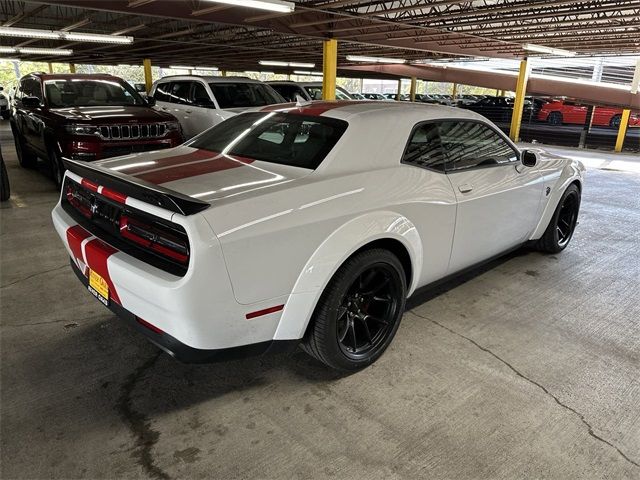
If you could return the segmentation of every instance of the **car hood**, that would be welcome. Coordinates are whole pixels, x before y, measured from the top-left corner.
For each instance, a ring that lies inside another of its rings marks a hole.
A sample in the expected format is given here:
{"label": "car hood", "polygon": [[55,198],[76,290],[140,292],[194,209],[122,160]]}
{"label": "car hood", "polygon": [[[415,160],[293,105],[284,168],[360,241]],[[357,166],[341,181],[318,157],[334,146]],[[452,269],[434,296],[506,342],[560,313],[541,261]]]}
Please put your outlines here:
{"label": "car hood", "polygon": [[83,106],[81,107],[57,108],[51,108],[50,112],[62,117],[67,120],[72,121],[95,123],[128,123],[170,121],[175,119],[172,115],[158,111],[150,107],[144,106]]}
{"label": "car hood", "polygon": [[312,170],[260,161],[184,146],[180,146],[172,149],[131,155],[95,162],[98,166],[131,176],[148,183],[158,185],[174,191],[209,203],[229,197],[234,197],[252,191],[269,188],[298,179],[310,174]]}

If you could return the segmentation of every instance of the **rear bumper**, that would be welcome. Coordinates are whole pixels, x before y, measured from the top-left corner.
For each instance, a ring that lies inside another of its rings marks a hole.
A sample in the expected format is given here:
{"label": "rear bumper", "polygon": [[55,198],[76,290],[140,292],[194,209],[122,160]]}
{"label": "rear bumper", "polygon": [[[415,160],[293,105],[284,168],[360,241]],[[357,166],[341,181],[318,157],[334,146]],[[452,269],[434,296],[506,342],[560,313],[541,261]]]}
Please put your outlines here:
{"label": "rear bumper", "polygon": [[[272,340],[234,347],[217,349],[201,349],[192,347],[181,342],[169,334],[156,329],[152,329],[146,326],[132,313],[111,300],[107,308],[136,331],[142,334],[155,345],[176,359],[184,363],[207,363],[231,360],[271,353],[277,353],[293,351],[299,342],[298,340]],[[71,268],[84,286],[88,288],[88,279],[80,270],[72,259],[70,259]]]}

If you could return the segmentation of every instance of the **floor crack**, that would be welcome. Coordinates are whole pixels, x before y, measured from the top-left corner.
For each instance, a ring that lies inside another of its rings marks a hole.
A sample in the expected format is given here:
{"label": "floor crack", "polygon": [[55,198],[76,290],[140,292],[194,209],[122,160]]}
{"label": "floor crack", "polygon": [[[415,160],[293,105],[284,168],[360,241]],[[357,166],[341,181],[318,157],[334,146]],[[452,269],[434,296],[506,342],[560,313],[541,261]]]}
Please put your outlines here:
{"label": "floor crack", "polygon": [[59,270],[68,266],[68,263],[61,266],[50,269],[49,270],[41,271],[35,273],[14,281],[1,286],[0,287],[1,288],[5,288],[16,284],[30,279],[37,276],[49,273],[54,271]]}
{"label": "floor crack", "polygon": [[151,477],[161,480],[168,480],[171,478],[168,474],[155,464],[152,454],[152,450],[159,438],[159,433],[151,428],[150,421],[144,413],[136,411],[133,407],[131,395],[140,379],[142,379],[146,371],[151,368],[162,354],[161,350],[133,371],[125,380],[121,387],[121,393],[116,405],[116,408],[121,417],[128,425],[135,438],[135,450],[134,455],[138,458],[138,462]]}
{"label": "floor crack", "polygon": [[409,313],[428,321],[449,332],[463,339],[472,344],[484,352],[490,355],[510,369],[515,374],[519,377],[542,390],[546,395],[550,397],[561,407],[577,416],[582,423],[587,427],[590,436],[616,450],[618,454],[628,462],[636,467],[640,468],[640,464],[629,457],[619,448],[615,445],[602,437],[596,433],[590,423],[585,419],[584,415],[568,405],[564,403],[544,386],[536,381],[526,376],[508,362],[487,348],[481,345],[471,338],[464,335],[442,324],[437,321],[423,315],[417,313],[412,310]]}

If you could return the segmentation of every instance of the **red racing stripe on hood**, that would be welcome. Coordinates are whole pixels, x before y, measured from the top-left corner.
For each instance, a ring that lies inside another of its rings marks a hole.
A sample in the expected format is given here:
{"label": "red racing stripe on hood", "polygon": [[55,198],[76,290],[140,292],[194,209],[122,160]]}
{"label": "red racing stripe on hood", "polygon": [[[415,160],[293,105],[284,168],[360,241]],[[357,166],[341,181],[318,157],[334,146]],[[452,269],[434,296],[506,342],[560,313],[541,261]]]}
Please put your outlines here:
{"label": "red racing stripe on hood", "polygon": [[89,267],[104,279],[107,283],[109,287],[109,294],[112,300],[121,305],[121,302],[109,273],[107,263],[110,256],[118,251],[116,249],[98,239],[93,239],[86,244],[85,249],[86,260]]}
{"label": "red racing stripe on hood", "polygon": [[67,242],[74,258],[77,264],[79,260],[84,263],[81,245],[83,241],[91,236],[92,234],[79,225],[76,225],[68,228],[66,234],[67,238]]}
{"label": "red racing stripe on hood", "polygon": [[136,177],[148,182],[156,184],[161,184],[192,177],[227,170],[244,166],[253,162],[253,159],[225,156],[218,156],[217,158],[210,160],[175,166],[151,171],[137,175]]}

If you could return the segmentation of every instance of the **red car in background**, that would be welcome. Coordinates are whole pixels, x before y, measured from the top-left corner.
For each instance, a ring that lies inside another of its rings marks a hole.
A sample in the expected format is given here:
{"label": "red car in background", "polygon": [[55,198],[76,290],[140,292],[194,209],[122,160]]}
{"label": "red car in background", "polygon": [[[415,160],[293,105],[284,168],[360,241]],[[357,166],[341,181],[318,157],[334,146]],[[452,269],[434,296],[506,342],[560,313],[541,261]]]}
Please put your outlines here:
{"label": "red car in background", "polygon": [[[544,121],[552,125],[573,124],[584,125],[587,118],[588,106],[565,100],[553,100],[543,105],[539,112],[537,117],[539,121]],[[606,126],[618,128],[620,125],[623,109],[615,107],[597,106],[594,110],[592,125],[597,126]],[[640,126],[640,118],[638,112],[632,112],[629,122],[629,126]]]}

